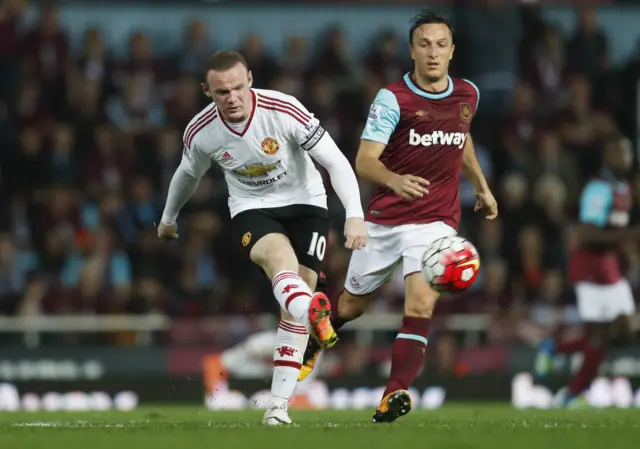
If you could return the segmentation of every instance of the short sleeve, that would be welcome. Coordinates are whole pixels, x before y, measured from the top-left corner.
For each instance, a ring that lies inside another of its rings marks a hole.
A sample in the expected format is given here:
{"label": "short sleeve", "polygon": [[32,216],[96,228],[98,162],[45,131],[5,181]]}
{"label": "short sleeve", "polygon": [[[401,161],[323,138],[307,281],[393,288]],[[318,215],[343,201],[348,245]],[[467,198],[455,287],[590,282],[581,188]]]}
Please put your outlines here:
{"label": "short sleeve", "polygon": [[400,119],[400,108],[396,96],[390,91],[386,89],[381,89],[371,105],[366,124],[361,137],[362,140],[368,140],[382,143],[386,145],[389,141]]}
{"label": "short sleeve", "polygon": [[469,80],[466,79],[462,80],[466,82],[475,90],[476,96],[476,111],[477,111],[479,107],[480,97],[480,93],[479,89],[476,85],[476,84]]}
{"label": "short sleeve", "polygon": [[609,214],[613,201],[613,193],[610,185],[603,181],[592,181],[584,188],[580,201],[580,221],[584,223],[592,224],[603,228],[607,223]]}
{"label": "short sleeve", "polygon": [[183,152],[181,164],[192,177],[200,178],[208,171],[211,166],[211,157],[206,152],[202,151],[196,140],[194,141],[189,149],[185,144],[183,148]]}

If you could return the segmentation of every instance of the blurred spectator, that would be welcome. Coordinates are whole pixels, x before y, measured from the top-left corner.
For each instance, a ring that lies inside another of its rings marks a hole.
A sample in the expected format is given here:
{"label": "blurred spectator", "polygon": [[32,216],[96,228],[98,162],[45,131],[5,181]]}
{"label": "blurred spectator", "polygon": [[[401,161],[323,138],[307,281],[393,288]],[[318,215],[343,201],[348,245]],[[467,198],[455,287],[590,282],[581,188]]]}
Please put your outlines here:
{"label": "blurred spectator", "polygon": [[20,76],[16,61],[20,46],[20,41],[19,28],[27,7],[27,0],[5,0],[0,5],[0,101],[8,101],[13,95],[13,88],[18,84]]}
{"label": "blurred spectator", "polygon": [[202,78],[202,63],[213,50],[208,27],[206,23],[202,20],[196,19],[187,24],[186,29],[184,45],[176,57],[176,67],[179,71],[179,74],[184,74],[189,75],[198,79]]}
{"label": "blurred spectator", "polygon": [[552,130],[547,129],[540,132],[537,136],[537,144],[536,153],[529,171],[530,181],[533,182],[546,174],[555,174],[563,183],[567,191],[567,200],[569,204],[577,204],[578,199],[581,189],[581,180],[578,173],[576,161],[572,155],[564,150],[558,135]]}
{"label": "blurred spectator", "polygon": [[479,111],[479,115],[484,115],[488,110],[497,122],[510,111],[519,71],[518,48],[522,31],[521,18],[515,6],[503,0],[480,0],[472,6],[464,5],[456,15],[456,25],[458,32],[458,41],[462,51],[461,56],[465,59],[460,64],[464,69],[465,75],[475,82],[482,93],[483,106]]}
{"label": "blurred spectator", "polygon": [[37,256],[30,252],[20,251],[15,247],[10,235],[0,235],[0,314],[13,312],[27,287],[29,273],[33,270],[37,268],[38,263]]}
{"label": "blurred spectator", "polygon": [[281,70],[277,78],[272,81],[271,88],[301,98],[304,94],[304,85],[306,72],[310,59],[308,42],[304,37],[298,36],[290,36],[285,39],[281,65]]}
{"label": "blurred spectator", "polygon": [[386,31],[382,33],[377,37],[373,49],[366,59],[365,63],[368,70],[375,76],[379,77],[382,84],[386,85],[394,82],[401,78],[410,66],[400,55],[399,50],[400,46],[394,33]]}
{"label": "blurred spectator", "polygon": [[575,74],[581,75],[587,78],[591,83],[595,83],[605,70],[608,69],[610,62],[609,58],[607,40],[604,34],[598,27],[595,8],[591,5],[586,5],[579,8],[577,12],[577,26],[575,31],[568,43],[568,62],[570,70]]}
{"label": "blurred spectator", "polygon": [[245,36],[241,46],[240,51],[246,59],[254,77],[254,82],[253,86],[257,88],[268,88],[276,77],[278,73],[278,62],[270,55],[266,51],[263,45],[262,38],[258,35],[254,33],[250,33]]}
{"label": "blurred spectator", "polygon": [[69,57],[69,45],[66,33],[62,30],[60,26],[57,8],[52,5],[47,5],[42,8],[37,28],[27,34],[20,45],[20,52],[24,71],[31,75],[35,75],[50,88],[55,87],[64,73]]}
{"label": "blurred spectator", "polygon": [[562,99],[561,95],[569,74],[567,63],[567,53],[561,29],[557,26],[547,23],[542,30],[542,35],[539,39],[534,41],[530,54],[525,56],[524,77],[544,100],[541,104],[549,111],[558,106]]}
{"label": "blurred spectator", "polygon": [[356,58],[352,57],[344,31],[341,28],[333,26],[327,30],[316,58],[312,63],[312,70],[315,76],[320,77],[326,77],[342,84],[350,83],[359,71],[358,63]]}
{"label": "blurred spectator", "polygon": [[109,100],[107,104],[107,114],[111,122],[127,132],[134,133],[142,133],[150,131],[163,125],[165,120],[162,105],[155,95],[155,92],[147,94],[147,80],[142,77],[133,77],[122,80],[123,85],[120,91],[120,95]]}

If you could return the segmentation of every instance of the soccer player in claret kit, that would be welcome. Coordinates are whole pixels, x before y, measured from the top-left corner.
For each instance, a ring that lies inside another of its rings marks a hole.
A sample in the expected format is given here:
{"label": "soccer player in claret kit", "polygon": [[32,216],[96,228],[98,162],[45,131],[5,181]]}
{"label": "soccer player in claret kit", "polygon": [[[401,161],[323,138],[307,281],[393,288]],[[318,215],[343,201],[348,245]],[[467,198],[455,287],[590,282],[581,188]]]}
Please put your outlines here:
{"label": "soccer player in claret kit", "polygon": [[569,260],[569,277],[575,288],[578,310],[586,331],[581,338],[565,341],[557,341],[551,338],[544,339],[539,345],[534,371],[535,380],[539,382],[546,380],[553,366],[554,354],[571,354],[581,352],[583,357],[581,366],[570,382],[569,386],[560,390],[555,399],[555,406],[575,408],[587,405],[581,394],[588,389],[605,357],[607,347],[618,342],[627,344],[632,335],[629,318],[636,310],[633,295],[628,281],[624,278],[620,260],[621,252],[637,245],[640,230],[638,226],[628,227],[632,203],[632,193],[627,177],[632,165],[632,149],[629,140],[619,135],[614,135],[607,140],[603,157],[603,166],[599,174],[588,182],[580,198],[578,236],[580,244]]}
{"label": "soccer player in claret kit", "polygon": [[[389,281],[396,267],[401,264],[405,278],[405,315],[393,347],[391,375],[381,402],[373,417],[374,422],[390,422],[407,413],[412,405],[408,389],[424,363],[431,318],[438,295],[421,276],[421,258],[433,240],[455,234],[460,216],[458,185],[461,169],[473,184],[477,199],[476,210],[482,211],[489,220],[497,217],[497,205],[478,163],[469,130],[478,106],[479,91],[471,81],[452,78],[448,75],[448,68],[454,52],[453,30],[446,19],[428,11],[414,19],[410,31],[410,51],[416,67],[402,79],[380,90],[371,107],[356,160],[356,172],[362,177],[381,186],[371,199],[366,216],[370,240],[366,248],[352,254],[343,292],[337,301],[332,301],[332,322],[335,329],[358,317],[366,310],[378,288]],[[317,345],[309,344],[300,380],[311,372],[321,348]]]}
{"label": "soccer player in claret kit", "polygon": [[180,209],[195,191],[200,179],[214,162],[222,168],[229,191],[229,206],[238,244],[272,281],[274,294],[282,309],[274,354],[274,371],[271,391],[272,396],[264,417],[265,425],[291,424],[287,408],[289,399],[294,391],[310,332],[319,346],[330,347],[338,340],[329,318],[332,307],[323,292],[313,293],[323,261],[329,227],[326,194],[321,175],[314,165],[312,158],[328,171],[335,191],[346,210],[345,236],[347,248],[357,250],[366,244],[367,234],[356,176],[348,161],[317,120],[297,99],[279,92],[251,88],[252,76],[242,55],[229,51],[218,51],[206,61],[203,91],[213,102],[193,118],[183,134],[184,149],[181,163],[171,181],[166,204],[158,232],[162,239],[177,239],[176,220]]}

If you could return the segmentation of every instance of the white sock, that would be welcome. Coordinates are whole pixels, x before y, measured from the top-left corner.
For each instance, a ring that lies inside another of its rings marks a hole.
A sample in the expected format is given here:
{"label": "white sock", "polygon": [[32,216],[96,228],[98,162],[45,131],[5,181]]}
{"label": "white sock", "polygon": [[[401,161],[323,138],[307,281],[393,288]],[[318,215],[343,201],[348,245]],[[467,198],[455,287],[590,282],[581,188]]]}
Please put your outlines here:
{"label": "white sock", "polygon": [[281,307],[300,323],[307,327],[309,319],[308,315],[311,298],[313,294],[308,285],[301,279],[297,273],[290,271],[283,271],[276,274],[272,280],[273,292]]}
{"label": "white sock", "polygon": [[278,328],[274,352],[273,363],[274,367],[272,381],[270,407],[283,406],[287,404],[295,389],[297,383],[297,379],[302,365],[303,357],[307,344],[309,338],[309,334],[303,326],[296,322],[281,320]]}

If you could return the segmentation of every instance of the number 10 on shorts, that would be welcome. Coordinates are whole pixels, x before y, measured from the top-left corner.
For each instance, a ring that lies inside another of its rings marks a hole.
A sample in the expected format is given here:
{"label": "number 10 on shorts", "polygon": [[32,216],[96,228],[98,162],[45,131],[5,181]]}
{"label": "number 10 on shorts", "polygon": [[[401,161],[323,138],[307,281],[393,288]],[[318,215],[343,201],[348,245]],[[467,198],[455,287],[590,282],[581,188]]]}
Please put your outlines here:
{"label": "number 10 on shorts", "polygon": [[323,261],[326,249],[326,240],[325,236],[321,235],[317,232],[313,232],[312,238],[307,254],[311,256],[315,256],[321,261]]}

